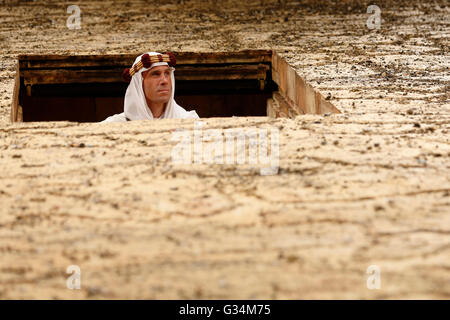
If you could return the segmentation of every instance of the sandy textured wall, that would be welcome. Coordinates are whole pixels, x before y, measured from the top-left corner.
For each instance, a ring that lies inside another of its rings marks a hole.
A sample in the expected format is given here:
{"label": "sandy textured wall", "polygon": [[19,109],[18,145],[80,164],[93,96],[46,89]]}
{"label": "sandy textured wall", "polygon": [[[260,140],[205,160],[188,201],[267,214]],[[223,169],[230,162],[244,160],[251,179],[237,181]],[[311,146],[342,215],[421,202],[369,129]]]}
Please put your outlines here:
{"label": "sandy textured wall", "polygon": [[366,23],[369,16],[366,10],[371,1],[317,1],[303,2],[293,1],[281,6],[277,1],[254,1],[222,1],[220,7],[211,1],[174,1],[84,1],[79,3],[81,11],[81,30],[70,30],[65,26],[68,18],[66,3],[55,1],[8,1],[0,7],[1,68],[0,109],[3,119],[7,122],[12,92],[15,59],[18,54],[47,53],[80,54],[99,54],[140,52],[152,49],[182,51],[219,51],[249,49],[275,49],[292,64],[301,75],[333,101],[339,109],[348,112],[404,112],[410,107],[421,109],[426,106],[428,110],[449,111],[449,60],[448,55],[449,41],[448,8],[445,1],[433,1],[431,5],[420,1],[377,1],[382,11],[382,26],[380,30],[368,30]]}
{"label": "sandy textured wall", "polygon": [[[444,1],[417,2],[379,1],[383,19],[380,31],[369,31],[366,27],[368,1],[351,1],[277,4],[266,1],[224,1],[220,7],[209,1],[161,2],[155,6],[143,1],[113,2],[79,2],[82,12],[82,30],[68,30],[65,25],[67,17],[65,3],[8,1],[0,7],[1,72],[0,107],[2,123],[0,127],[0,298],[440,298],[449,298],[450,199],[449,136],[450,109],[448,93],[449,77],[449,10]],[[345,113],[331,116],[301,116],[294,119],[207,119],[205,128],[277,128],[280,132],[280,169],[277,176],[261,176],[256,169],[237,165],[173,165],[170,155],[173,145],[170,141],[173,128],[192,129],[193,121],[174,120],[107,125],[66,123],[9,124],[9,107],[13,90],[14,62],[19,53],[107,54],[151,50],[221,51],[251,49],[277,49],[295,69]],[[67,290],[65,269],[73,263],[82,267],[82,290]],[[378,264],[382,273],[382,289],[368,291],[366,268]]]}

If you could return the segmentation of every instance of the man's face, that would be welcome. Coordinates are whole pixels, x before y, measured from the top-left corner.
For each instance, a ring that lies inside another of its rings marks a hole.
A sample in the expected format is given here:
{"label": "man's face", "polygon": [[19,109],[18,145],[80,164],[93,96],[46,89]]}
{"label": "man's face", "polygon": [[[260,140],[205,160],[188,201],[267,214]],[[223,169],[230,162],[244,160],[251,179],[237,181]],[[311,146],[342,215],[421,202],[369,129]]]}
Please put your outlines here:
{"label": "man's face", "polygon": [[167,66],[158,66],[153,68],[142,73],[143,79],[143,88],[145,95],[146,99],[152,103],[167,103],[171,96],[172,87],[171,78],[171,74],[172,70]]}

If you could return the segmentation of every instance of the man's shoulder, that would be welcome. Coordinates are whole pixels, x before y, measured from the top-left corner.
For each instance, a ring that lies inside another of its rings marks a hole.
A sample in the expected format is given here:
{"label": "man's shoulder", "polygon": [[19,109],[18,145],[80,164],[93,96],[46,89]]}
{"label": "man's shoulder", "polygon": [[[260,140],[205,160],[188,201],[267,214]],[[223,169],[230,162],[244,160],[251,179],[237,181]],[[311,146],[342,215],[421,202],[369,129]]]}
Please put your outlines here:
{"label": "man's shoulder", "polygon": [[195,110],[190,110],[192,111],[187,111],[186,116],[187,119],[199,119],[199,117]]}
{"label": "man's shoulder", "polygon": [[101,123],[121,122],[126,122],[127,120],[125,116],[125,113],[119,113],[121,114],[116,114],[111,116],[100,122]]}
{"label": "man's shoulder", "polygon": [[168,113],[166,117],[168,118],[172,118],[191,119],[198,119],[199,117],[195,110],[192,110],[188,111],[184,108],[179,105],[174,101],[173,100],[173,105]]}

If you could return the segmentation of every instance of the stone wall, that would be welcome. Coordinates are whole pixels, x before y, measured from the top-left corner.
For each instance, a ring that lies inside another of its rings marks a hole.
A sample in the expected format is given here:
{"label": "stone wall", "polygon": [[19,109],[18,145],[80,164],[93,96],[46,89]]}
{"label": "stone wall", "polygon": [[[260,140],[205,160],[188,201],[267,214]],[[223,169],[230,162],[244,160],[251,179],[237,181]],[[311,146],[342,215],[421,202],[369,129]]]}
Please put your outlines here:
{"label": "stone wall", "polygon": [[[273,100],[277,101],[278,105],[281,109],[279,113],[275,111],[275,114],[281,113],[290,117],[294,117],[299,114],[314,114],[337,113],[341,113],[331,102],[327,101],[319,91],[313,88],[310,84],[306,83],[305,79],[300,76],[293,67],[288,64],[277,52],[274,52],[272,58],[272,76],[274,81],[278,84],[281,97],[277,94],[274,95]],[[287,112],[286,108],[293,109],[288,111]]]}
{"label": "stone wall", "polygon": [[[162,1],[127,1],[81,1],[82,29],[67,30],[66,4],[54,1],[3,1],[0,7],[0,169],[0,299],[108,298],[113,299],[348,299],[449,299],[450,186],[449,163],[450,152],[449,59],[449,9],[446,1],[379,1],[383,18],[380,31],[366,29],[368,1]],[[153,50],[192,51],[229,51],[247,49],[273,49],[295,70],[278,77],[282,93],[273,97],[280,113],[294,118],[230,118],[202,119],[205,129],[223,130],[257,128],[279,130],[279,173],[266,177],[250,166],[210,164],[174,164],[171,160],[173,130],[193,130],[193,120],[133,121],[129,123],[101,125],[58,122],[8,124],[14,85],[15,63],[18,54],[103,54]],[[68,290],[66,284],[68,265],[79,265],[82,273],[82,290]],[[373,264],[381,269],[381,290],[367,289],[367,269]],[[337,107],[342,114],[301,114],[305,111],[326,111],[328,101]],[[310,86],[321,92],[320,100]],[[292,83],[303,90],[294,90]]]}

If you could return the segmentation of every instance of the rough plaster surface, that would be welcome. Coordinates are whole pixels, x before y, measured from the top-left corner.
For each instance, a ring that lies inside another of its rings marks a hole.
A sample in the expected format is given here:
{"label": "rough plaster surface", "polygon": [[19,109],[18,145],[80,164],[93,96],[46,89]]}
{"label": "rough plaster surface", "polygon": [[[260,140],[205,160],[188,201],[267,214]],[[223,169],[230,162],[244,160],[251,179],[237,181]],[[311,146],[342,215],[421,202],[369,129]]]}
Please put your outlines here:
{"label": "rough plaster surface", "polygon": [[[450,298],[450,168],[449,37],[448,8],[445,1],[379,1],[383,18],[380,30],[369,31],[366,26],[368,1],[305,2],[223,1],[220,6],[211,1],[153,1],[151,8],[146,1],[81,1],[82,30],[66,29],[66,3],[5,1],[0,6],[0,116],[0,298],[9,298],[446,298]],[[276,128],[280,130],[280,167],[278,175],[264,176],[247,165],[176,165],[171,162],[173,128],[193,129],[193,121],[171,120],[104,125],[61,122],[9,124],[9,115],[13,89],[14,65],[18,54],[99,54],[141,52],[149,50],[216,51],[251,49],[276,49],[302,76],[340,109],[344,114],[327,116],[299,116],[294,119],[246,118],[204,119],[205,128]],[[66,289],[66,267],[73,264],[82,267],[82,290]],[[366,268],[372,264],[381,267],[382,289],[368,291]]]}

